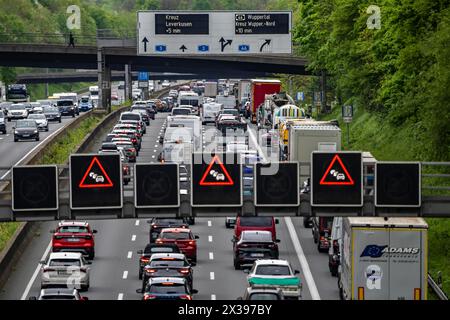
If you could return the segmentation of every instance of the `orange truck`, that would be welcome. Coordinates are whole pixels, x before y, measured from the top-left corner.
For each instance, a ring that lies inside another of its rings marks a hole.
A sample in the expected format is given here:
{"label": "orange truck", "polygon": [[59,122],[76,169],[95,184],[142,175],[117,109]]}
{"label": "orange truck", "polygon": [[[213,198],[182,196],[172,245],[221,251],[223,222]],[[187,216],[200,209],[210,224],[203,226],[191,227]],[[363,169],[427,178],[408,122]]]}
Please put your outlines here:
{"label": "orange truck", "polygon": [[251,82],[251,106],[250,104],[251,122],[256,124],[257,116],[257,112],[260,105],[264,102],[266,94],[273,94],[281,92],[281,82],[278,80],[270,80],[252,79]]}

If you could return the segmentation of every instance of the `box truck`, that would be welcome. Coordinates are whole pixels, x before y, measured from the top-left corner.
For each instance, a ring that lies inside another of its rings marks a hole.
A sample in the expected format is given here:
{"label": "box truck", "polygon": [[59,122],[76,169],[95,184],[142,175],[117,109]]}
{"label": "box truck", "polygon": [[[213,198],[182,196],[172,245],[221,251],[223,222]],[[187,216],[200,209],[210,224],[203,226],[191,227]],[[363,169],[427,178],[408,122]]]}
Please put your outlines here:
{"label": "box truck", "polygon": [[267,94],[271,94],[280,93],[281,89],[281,82],[278,80],[265,80],[253,79],[252,81],[251,79],[250,96],[251,97],[250,114],[251,122],[255,124],[257,119],[257,110],[259,106],[263,103]]}
{"label": "box truck", "polygon": [[205,82],[204,85],[204,97],[216,97],[218,93],[218,86],[217,82]]}
{"label": "box truck", "polygon": [[421,218],[394,218],[372,217],[349,217],[342,219],[342,247],[340,251],[340,264],[338,270],[338,285],[341,299],[352,300],[427,300],[427,252],[428,224]]}

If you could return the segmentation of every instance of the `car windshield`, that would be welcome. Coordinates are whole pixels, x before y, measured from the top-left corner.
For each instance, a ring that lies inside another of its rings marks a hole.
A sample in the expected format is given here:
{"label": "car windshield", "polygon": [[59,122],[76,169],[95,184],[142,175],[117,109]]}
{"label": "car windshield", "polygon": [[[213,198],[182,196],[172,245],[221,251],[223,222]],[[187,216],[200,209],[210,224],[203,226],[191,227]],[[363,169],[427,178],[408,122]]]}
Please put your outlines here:
{"label": "car windshield", "polygon": [[46,119],[45,115],[41,114],[32,114],[28,116],[28,119]]}
{"label": "car windshield", "polygon": [[81,266],[81,262],[80,259],[53,259],[49,261],[49,266]]}
{"label": "car windshield", "polygon": [[84,103],[88,103],[89,102],[89,98],[81,98],[81,102]]}
{"label": "car windshield", "polygon": [[129,113],[131,114],[122,114],[121,119],[122,120],[132,120],[139,121],[140,119],[140,115],[138,114],[133,114]]}
{"label": "car windshield", "polygon": [[145,249],[144,253],[173,253],[175,251],[174,248],[170,247],[153,247],[147,250],[147,247],[146,250]]}
{"label": "car windshield", "polygon": [[11,105],[9,108],[9,110],[24,110],[26,108],[25,105],[21,104],[16,104],[18,105]]}
{"label": "car windshield", "polygon": [[172,283],[169,285],[159,284],[155,284],[151,285],[148,291],[149,293],[158,294],[185,294],[186,292],[185,286],[182,284],[178,284]]}
{"label": "car windshield", "polygon": [[172,109],[172,115],[190,115],[191,111],[190,109],[184,108],[174,108],[176,109]]}
{"label": "car windshield", "polygon": [[184,260],[165,260],[161,259],[159,260],[155,260],[151,261],[150,266],[153,267],[183,267],[187,266],[187,265]]}
{"label": "car windshield", "polygon": [[58,109],[54,107],[47,107],[45,108],[44,109],[44,113],[57,113],[58,111]]}
{"label": "car windshield", "polygon": [[257,267],[255,274],[258,275],[276,275],[276,276],[280,275],[284,275],[288,276],[291,275],[290,272],[289,267],[284,265],[261,265]]}
{"label": "car windshield", "polygon": [[240,220],[240,225],[246,227],[271,227],[272,225],[272,218],[270,217],[241,217]]}
{"label": "car windshield", "polygon": [[73,101],[69,100],[63,100],[61,101],[57,101],[57,106],[71,106],[73,105]]}
{"label": "car windshield", "polygon": [[278,300],[279,298],[277,294],[271,293],[255,293],[250,295],[250,299],[248,300]]}
{"label": "car windshield", "polygon": [[239,112],[237,110],[233,109],[227,109],[223,111],[223,114],[238,116],[239,116]]}
{"label": "car windshield", "polygon": [[42,300],[76,300],[75,296],[73,295],[46,295],[41,297]]}
{"label": "car windshield", "polygon": [[89,233],[89,231],[87,227],[83,226],[63,226],[58,229],[58,232],[63,233]]}
{"label": "car windshield", "polygon": [[160,236],[161,238],[166,239],[171,239],[182,240],[191,239],[189,232],[162,232]]}
{"label": "car windshield", "polygon": [[29,128],[36,127],[36,123],[33,119],[33,121],[17,121],[16,126],[16,128]]}

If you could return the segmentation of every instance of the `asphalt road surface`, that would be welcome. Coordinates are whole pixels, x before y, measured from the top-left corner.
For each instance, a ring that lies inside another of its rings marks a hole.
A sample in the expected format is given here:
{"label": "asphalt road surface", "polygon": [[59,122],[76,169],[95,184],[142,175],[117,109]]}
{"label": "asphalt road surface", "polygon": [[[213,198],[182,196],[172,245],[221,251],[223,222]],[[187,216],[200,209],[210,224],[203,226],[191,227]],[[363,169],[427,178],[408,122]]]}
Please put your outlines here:
{"label": "asphalt road surface", "polygon": [[[90,273],[91,281],[89,291],[82,294],[93,300],[139,300],[142,296],[136,293],[136,289],[140,288],[141,282],[138,278],[138,259],[137,250],[143,249],[148,242],[149,234],[149,225],[145,219],[139,220],[104,220],[90,221],[93,228],[98,230],[96,237],[96,256],[92,263]],[[193,233],[199,236],[198,245],[198,261],[194,271],[194,286],[199,292],[193,299],[200,300],[233,300],[242,295],[246,287],[246,274],[240,270],[234,270],[233,263],[232,240],[233,230],[225,228],[224,218],[198,218],[192,228]],[[303,299],[338,299],[337,278],[332,277],[328,269],[328,254],[319,253],[312,237],[311,229],[304,229],[301,218],[294,217],[290,218],[279,217],[279,223],[276,227],[281,259],[286,259],[300,272],[299,276],[303,284]],[[40,224],[40,230],[35,235],[33,240],[21,256],[20,260],[0,293],[0,299],[26,299],[30,296],[38,296],[40,289],[40,270],[39,261],[44,259],[50,251],[51,229],[55,228],[57,222],[46,222]],[[138,162],[156,162],[161,146],[158,141],[165,125],[166,113],[158,113],[156,118],[147,129]],[[99,137],[92,151],[98,150],[103,137]],[[212,139],[207,138],[204,144],[205,148]],[[258,147],[249,139],[251,148]]]}

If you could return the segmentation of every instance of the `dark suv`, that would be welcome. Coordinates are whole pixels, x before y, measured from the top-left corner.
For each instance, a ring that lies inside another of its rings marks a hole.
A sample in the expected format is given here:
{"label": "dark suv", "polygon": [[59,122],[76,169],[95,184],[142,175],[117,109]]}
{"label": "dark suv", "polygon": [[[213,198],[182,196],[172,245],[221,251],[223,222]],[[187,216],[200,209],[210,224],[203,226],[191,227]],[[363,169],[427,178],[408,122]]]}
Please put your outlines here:
{"label": "dark suv", "polygon": [[39,132],[38,127],[35,121],[33,120],[29,120],[26,119],[22,120],[18,120],[13,128],[14,132],[14,142],[16,142],[20,140],[30,140],[30,139],[34,140],[39,141]]}
{"label": "dark suv", "polygon": [[158,237],[162,229],[169,228],[184,228],[188,229],[189,225],[185,219],[181,218],[151,218],[153,219],[146,221],[150,224],[149,237],[149,241],[150,243],[154,243]]}
{"label": "dark suv", "polygon": [[77,115],[77,109],[76,111],[75,106],[72,100],[66,99],[68,100],[58,100],[57,102],[57,106],[61,115],[64,116],[70,116],[75,117],[76,113]]}
{"label": "dark suv", "polygon": [[330,244],[330,240],[333,222],[333,217],[315,217],[311,219],[313,224],[312,231],[314,242],[319,245],[317,247],[319,252],[327,252],[329,248]]}
{"label": "dark suv", "polygon": [[278,259],[279,255],[278,245],[279,239],[273,240],[272,237],[272,233],[269,231],[243,231],[238,239],[233,238],[232,241],[234,244],[234,258],[233,263],[236,270],[240,269],[242,265],[252,265],[256,260],[263,259]]}

